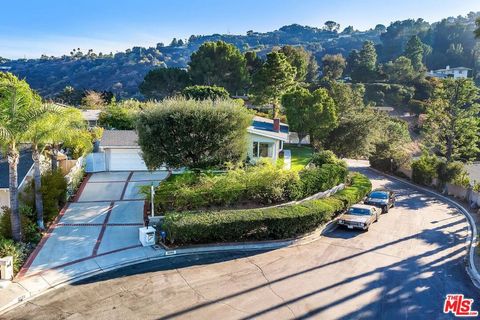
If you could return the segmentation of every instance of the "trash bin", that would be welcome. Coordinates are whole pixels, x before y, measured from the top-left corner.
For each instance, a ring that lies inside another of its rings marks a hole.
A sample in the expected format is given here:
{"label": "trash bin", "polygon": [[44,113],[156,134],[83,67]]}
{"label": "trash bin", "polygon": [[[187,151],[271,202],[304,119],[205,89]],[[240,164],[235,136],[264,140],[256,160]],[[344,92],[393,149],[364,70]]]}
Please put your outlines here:
{"label": "trash bin", "polygon": [[143,246],[151,246],[155,245],[155,232],[156,232],[155,228],[148,226],[150,227],[145,227],[139,228],[139,239]]}
{"label": "trash bin", "polygon": [[11,256],[7,256],[5,257],[0,259],[0,280],[12,280],[13,278],[13,257]]}

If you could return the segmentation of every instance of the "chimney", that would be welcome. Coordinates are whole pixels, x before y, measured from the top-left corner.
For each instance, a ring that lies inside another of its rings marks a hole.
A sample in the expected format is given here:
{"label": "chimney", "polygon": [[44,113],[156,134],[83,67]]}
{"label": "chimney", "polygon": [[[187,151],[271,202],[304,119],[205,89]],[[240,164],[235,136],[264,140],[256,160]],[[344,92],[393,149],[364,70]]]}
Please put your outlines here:
{"label": "chimney", "polygon": [[273,130],[276,132],[280,132],[280,119],[278,118],[274,118],[273,121]]}

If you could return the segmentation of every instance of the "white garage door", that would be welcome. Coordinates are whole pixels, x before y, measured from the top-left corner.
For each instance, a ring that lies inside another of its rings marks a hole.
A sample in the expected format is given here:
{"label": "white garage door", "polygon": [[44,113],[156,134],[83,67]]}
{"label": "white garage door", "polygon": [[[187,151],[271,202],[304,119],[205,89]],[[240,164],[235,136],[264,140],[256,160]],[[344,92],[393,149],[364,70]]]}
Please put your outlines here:
{"label": "white garage door", "polygon": [[143,171],[148,170],[141,156],[141,151],[138,149],[109,149],[109,155],[108,153],[109,160],[109,164],[108,171]]}

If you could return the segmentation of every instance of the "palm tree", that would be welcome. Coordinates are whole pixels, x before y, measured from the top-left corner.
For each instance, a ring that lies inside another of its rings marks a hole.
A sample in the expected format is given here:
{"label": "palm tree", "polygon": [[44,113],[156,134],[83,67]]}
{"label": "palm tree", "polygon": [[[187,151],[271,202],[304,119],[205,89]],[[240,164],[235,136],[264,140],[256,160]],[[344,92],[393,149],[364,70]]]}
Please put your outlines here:
{"label": "palm tree", "polygon": [[[49,110],[55,110],[55,112],[48,113],[34,121],[26,134],[26,138],[32,145],[32,157],[34,161],[34,180],[35,202],[37,217],[37,224],[40,229],[44,230],[43,207],[43,203],[41,191],[41,184],[40,155],[46,146],[50,146],[51,149],[57,150],[52,152],[52,163],[57,161],[58,147],[62,143],[66,142],[71,145],[79,145],[85,146],[83,150],[88,150],[88,147],[92,145],[91,136],[85,129],[86,126],[80,111],[78,109],[62,107],[50,104],[43,107]],[[57,170],[56,166],[51,169]]]}
{"label": "palm tree", "polygon": [[9,165],[9,186],[10,196],[11,218],[12,236],[15,241],[22,241],[20,216],[18,205],[18,179],[17,168],[19,161],[19,156],[18,145],[25,140],[25,133],[34,122],[48,111],[49,108],[41,105],[41,99],[30,87],[24,80],[20,80],[11,73],[0,73],[0,142],[7,157]]}

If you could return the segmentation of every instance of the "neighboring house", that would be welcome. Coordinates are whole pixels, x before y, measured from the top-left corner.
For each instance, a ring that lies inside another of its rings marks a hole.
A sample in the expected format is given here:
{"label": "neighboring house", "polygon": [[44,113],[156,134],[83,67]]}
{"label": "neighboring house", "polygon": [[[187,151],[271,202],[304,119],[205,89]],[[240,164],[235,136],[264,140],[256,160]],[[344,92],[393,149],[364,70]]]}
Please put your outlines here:
{"label": "neighboring house", "polygon": [[469,71],[473,70],[465,67],[460,67],[450,68],[452,67],[448,66],[447,65],[445,69],[432,70],[427,73],[428,76],[444,79],[445,78],[450,78],[457,79],[468,78]]}
{"label": "neighboring house", "polygon": [[84,119],[87,123],[89,128],[92,128],[97,126],[98,121],[101,110],[82,110],[82,115]]}
{"label": "neighboring house", "polygon": [[[33,176],[33,163],[32,154],[30,149],[25,149],[20,152],[20,158],[18,166],[18,188],[20,192],[26,185],[29,178]],[[9,176],[9,167],[8,162],[6,157],[2,157],[0,160],[0,207],[6,206],[10,208]]]}
{"label": "neighboring house", "polygon": [[278,159],[279,154],[283,149],[284,142],[288,142],[289,138],[289,128],[287,124],[281,123],[279,119],[271,119],[255,116],[252,125],[247,129],[248,133],[248,145],[247,154],[251,161],[255,161],[261,158],[271,158],[273,162]]}

